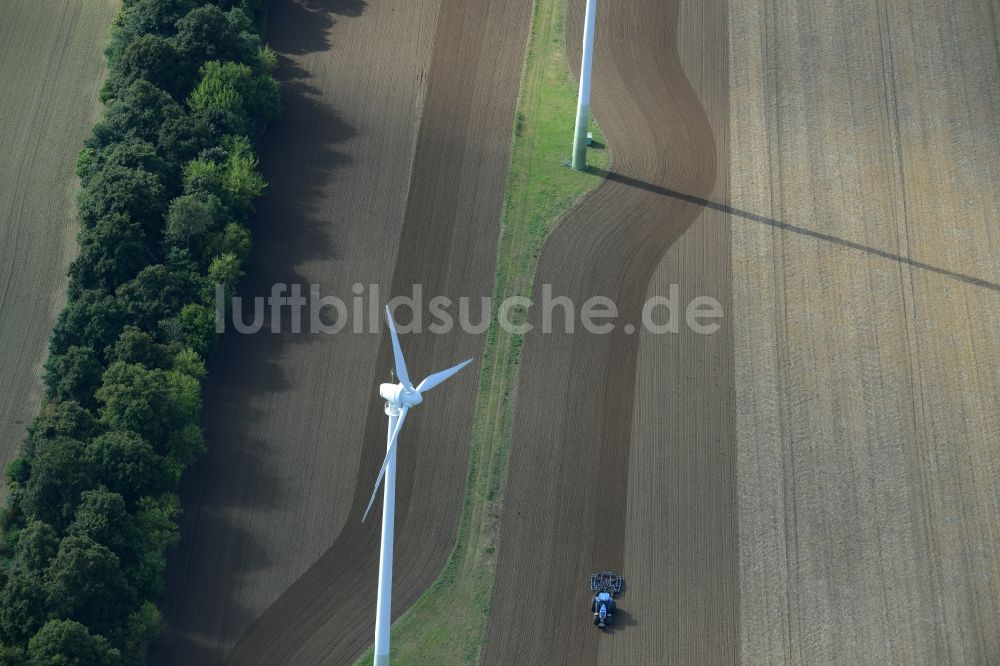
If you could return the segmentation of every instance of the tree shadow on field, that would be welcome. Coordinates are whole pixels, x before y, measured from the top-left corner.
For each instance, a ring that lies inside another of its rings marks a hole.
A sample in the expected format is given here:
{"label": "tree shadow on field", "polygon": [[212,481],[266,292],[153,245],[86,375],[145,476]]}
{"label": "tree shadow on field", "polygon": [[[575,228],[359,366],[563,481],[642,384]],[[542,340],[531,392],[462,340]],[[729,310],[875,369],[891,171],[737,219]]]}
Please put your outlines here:
{"label": "tree shadow on field", "polygon": [[[227,587],[238,585],[244,577],[231,570],[211,571],[196,568],[197,575],[186,576],[192,554],[177,553],[172,556],[167,579],[166,593],[160,603],[165,619],[161,636],[153,646],[149,658],[149,664],[175,664],[179,663],[206,664],[219,663],[225,654],[219,643],[218,629],[215,625],[219,601],[211,594],[219,585],[218,578],[223,579]],[[251,534],[235,526],[225,517],[213,512],[198,515],[198,529],[206,535],[199,545],[203,549],[215,549],[223,540],[228,548],[235,549],[242,554],[247,571],[259,569],[268,563],[267,555]],[[237,605],[227,604],[225,620],[228,625],[245,626],[255,619],[250,611]],[[177,583],[183,583],[187,588],[179,590]],[[182,518],[182,531],[188,527]],[[210,574],[212,580],[205,579]],[[186,479],[185,486],[190,485]]]}
{"label": "tree shadow on field", "polygon": [[327,6],[333,13],[351,17],[356,17],[361,15],[369,4],[363,0],[316,0],[321,4]]}
{"label": "tree shadow on field", "polygon": [[270,45],[279,53],[298,55],[327,50],[331,45],[331,31],[336,22],[335,16],[356,17],[362,15],[368,4],[363,0],[281,0],[271,2],[267,39]]}
{"label": "tree shadow on field", "polygon": [[[323,337],[269,332],[269,309],[264,306],[264,330],[251,336],[236,332],[230,315],[205,385],[203,420],[207,451],[185,476],[182,492],[181,542],[170,558],[167,590],[162,603],[168,632],[151,653],[151,664],[216,663],[254,620],[263,597],[258,577],[274,582],[267,572],[276,567],[275,553],[288,549],[278,538],[269,538],[259,526],[277,524],[294,511],[292,467],[279,461],[308,460],[321,443],[306,430],[289,432],[274,424],[298,397],[297,385],[289,375],[289,346]],[[299,55],[327,48],[334,14],[356,16],[364,10],[365,2],[309,0],[280,0],[272,3],[270,20],[272,42],[279,54],[276,75],[282,87],[283,114],[268,127],[258,143],[261,170],[268,186],[251,221],[254,245],[238,294],[242,299],[242,323],[249,324],[255,320],[255,299],[268,297],[275,283],[307,284],[306,263],[335,258],[339,223],[322,210],[336,170],[351,162],[340,146],[355,136],[355,131],[324,98]]]}
{"label": "tree shadow on field", "polygon": [[[303,269],[308,262],[337,260],[338,256],[337,238],[342,234],[339,225],[345,221],[330,219],[325,190],[336,177],[333,172],[350,164],[350,157],[337,148],[357,135],[354,128],[323,100],[321,91],[308,82],[309,74],[289,58],[282,56],[279,62],[279,77],[282,82],[284,115],[268,129],[260,148],[262,171],[268,187],[252,223],[254,247],[240,292],[247,300],[257,297],[267,297],[276,283],[305,285],[306,292],[310,281]],[[255,359],[255,363],[264,358],[280,361],[286,344],[315,342],[316,336],[282,334],[273,338]],[[281,323],[281,331],[286,332],[292,329],[287,320]],[[281,311],[286,320],[291,315],[287,308]],[[252,312],[245,320],[252,321]]]}
{"label": "tree shadow on field", "polygon": [[[255,251],[251,257],[248,273],[250,280],[242,286],[241,293],[254,293],[253,277],[261,273],[262,263],[272,275],[276,266],[293,269],[295,264],[318,258],[334,258],[336,249],[324,212],[322,192],[333,176],[332,172],[349,164],[350,158],[335,147],[356,135],[354,129],[340,118],[339,114],[324,103],[314,87],[302,80],[286,80],[283,84],[284,116],[271,127],[261,146],[261,168],[268,187],[252,223]],[[292,282],[293,273],[284,282]]]}
{"label": "tree shadow on field", "polygon": [[[203,423],[207,450],[182,480],[183,511],[180,522],[182,540],[169,561],[166,590],[161,603],[164,613],[165,632],[150,654],[150,664],[216,663],[224,656],[226,634],[238,632],[255,618],[253,613],[238,602],[236,596],[270,560],[265,546],[246,528],[247,518],[275,511],[280,502],[282,483],[270,466],[269,443],[256,435],[264,414],[255,406],[262,388],[271,393],[287,386],[274,360],[264,356],[260,364],[232,363],[227,359],[244,355],[252,337],[229,334],[223,337],[219,352],[213,360],[204,391]],[[223,566],[237,558],[240,567]]]}

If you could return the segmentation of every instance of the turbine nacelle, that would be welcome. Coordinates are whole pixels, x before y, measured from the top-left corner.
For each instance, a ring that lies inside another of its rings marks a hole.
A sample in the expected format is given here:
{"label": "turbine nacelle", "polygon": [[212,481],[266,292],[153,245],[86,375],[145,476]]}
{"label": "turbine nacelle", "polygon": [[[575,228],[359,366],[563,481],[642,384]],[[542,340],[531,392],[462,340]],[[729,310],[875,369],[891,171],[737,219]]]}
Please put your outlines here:
{"label": "turbine nacelle", "polygon": [[400,383],[382,383],[379,388],[379,394],[387,402],[386,413],[397,419],[393,432],[389,436],[386,455],[376,480],[370,500],[365,510],[362,522],[366,518],[373,504],[389,463],[393,458],[400,431],[405,421],[409,409],[423,402],[422,394],[440,384],[470,363],[472,358],[450,368],[430,375],[414,387],[409,377],[396,329],[389,308],[386,307],[387,324],[390,330],[396,373]]}
{"label": "turbine nacelle", "polygon": [[386,401],[385,410],[389,417],[389,429],[386,455],[377,477],[371,497],[363,515],[362,522],[366,519],[382,482],[386,479],[383,506],[383,517],[379,563],[377,608],[376,613],[375,664],[388,664],[390,635],[393,546],[395,514],[395,471],[396,449],[400,432],[405,422],[410,408],[423,402],[422,394],[436,387],[470,363],[471,359],[442,371],[431,374],[415,387],[409,377],[396,329],[389,308],[385,307],[387,323],[390,330],[396,375],[399,383],[382,383],[379,387],[379,393]]}
{"label": "turbine nacelle", "polygon": [[381,397],[391,404],[397,407],[410,407],[418,405],[423,401],[423,397],[416,389],[404,386],[402,383],[393,384],[389,383],[384,383],[380,385],[379,393]]}

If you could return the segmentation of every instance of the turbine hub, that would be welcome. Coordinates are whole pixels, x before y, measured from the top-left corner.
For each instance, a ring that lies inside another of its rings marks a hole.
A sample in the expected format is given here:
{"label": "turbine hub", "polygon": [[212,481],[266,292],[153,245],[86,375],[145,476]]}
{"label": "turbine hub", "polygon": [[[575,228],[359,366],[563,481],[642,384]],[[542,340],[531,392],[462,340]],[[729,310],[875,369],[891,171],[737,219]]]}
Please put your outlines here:
{"label": "turbine hub", "polygon": [[414,389],[410,389],[404,386],[400,383],[394,384],[384,383],[380,385],[380,396],[392,405],[398,408],[403,406],[412,407],[419,404],[423,401],[422,395]]}

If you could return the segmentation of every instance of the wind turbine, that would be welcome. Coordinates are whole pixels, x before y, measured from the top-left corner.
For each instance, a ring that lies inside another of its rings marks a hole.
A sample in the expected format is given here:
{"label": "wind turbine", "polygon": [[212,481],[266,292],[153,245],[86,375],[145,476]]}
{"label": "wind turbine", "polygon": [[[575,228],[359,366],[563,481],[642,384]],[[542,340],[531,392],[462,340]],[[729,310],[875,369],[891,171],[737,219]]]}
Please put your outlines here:
{"label": "wind turbine", "polygon": [[597,0],[587,0],[585,16],[581,70],[572,160],[572,167],[577,170],[584,171],[588,168],[586,159],[588,139],[587,134],[589,115],[594,39]]}
{"label": "wind turbine", "polygon": [[387,447],[387,452],[363,518],[364,522],[374,502],[380,484],[385,476],[378,584],[374,660],[375,666],[387,666],[389,662],[390,644],[392,573],[393,553],[396,457],[396,444],[409,409],[423,402],[422,394],[442,383],[470,363],[469,359],[450,368],[430,375],[415,388],[410,381],[390,309],[386,306],[386,316],[391,335],[396,375],[400,381],[396,384],[384,383],[380,385],[379,393],[386,401],[385,412],[389,417]]}

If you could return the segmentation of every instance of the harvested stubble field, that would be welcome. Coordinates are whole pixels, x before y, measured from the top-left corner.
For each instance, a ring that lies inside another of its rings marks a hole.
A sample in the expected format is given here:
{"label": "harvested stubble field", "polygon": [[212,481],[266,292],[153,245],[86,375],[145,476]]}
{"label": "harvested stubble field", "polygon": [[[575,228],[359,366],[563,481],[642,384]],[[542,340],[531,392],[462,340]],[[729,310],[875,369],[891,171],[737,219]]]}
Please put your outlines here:
{"label": "harvested stubble field", "polygon": [[733,1],[730,14],[731,188],[733,247],[733,331],[735,340],[742,654],[744,663],[998,663],[1000,656],[1000,318],[1000,54],[997,49],[996,3],[989,0],[811,3]]}
{"label": "harvested stubble field", "polygon": [[119,9],[119,0],[11,0],[0,3],[0,233],[0,374],[5,384],[0,396],[0,465],[5,465],[16,455],[28,425],[36,414],[41,396],[41,374],[51,328],[65,299],[66,270],[76,250],[74,196],[77,180],[73,172],[77,154],[99,111],[98,90],[104,75],[103,49],[110,24]]}

